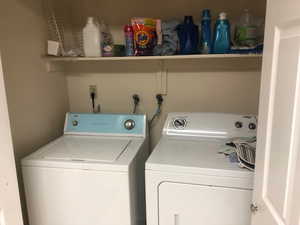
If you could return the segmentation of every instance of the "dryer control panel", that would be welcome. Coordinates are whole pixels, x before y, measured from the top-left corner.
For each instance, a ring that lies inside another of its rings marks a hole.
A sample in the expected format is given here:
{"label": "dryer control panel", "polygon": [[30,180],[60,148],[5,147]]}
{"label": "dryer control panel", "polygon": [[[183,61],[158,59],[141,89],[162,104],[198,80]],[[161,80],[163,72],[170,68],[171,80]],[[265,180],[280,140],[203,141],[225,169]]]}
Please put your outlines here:
{"label": "dryer control panel", "polygon": [[146,115],[118,114],[99,114],[77,113],[67,113],[66,117],[64,133],[66,134],[87,135],[99,135],[122,136],[146,136]]}
{"label": "dryer control panel", "polygon": [[166,121],[163,132],[163,135],[182,136],[200,137],[207,138],[211,137],[214,138],[247,137],[256,136],[257,122],[257,117],[252,115],[248,116],[235,114],[217,113],[170,113]]}

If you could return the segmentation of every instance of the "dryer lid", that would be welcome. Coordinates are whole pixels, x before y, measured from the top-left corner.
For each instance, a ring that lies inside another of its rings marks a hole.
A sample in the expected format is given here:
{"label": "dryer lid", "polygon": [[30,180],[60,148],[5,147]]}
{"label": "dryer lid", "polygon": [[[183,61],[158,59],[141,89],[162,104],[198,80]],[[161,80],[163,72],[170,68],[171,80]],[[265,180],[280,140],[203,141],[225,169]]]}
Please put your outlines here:
{"label": "dryer lid", "polygon": [[212,176],[226,176],[253,179],[253,172],[246,169],[241,168],[236,164],[230,163],[229,159],[218,152],[224,148],[224,141],[220,140],[194,140],[171,138],[162,137],[158,144],[146,162],[146,170],[162,171],[179,173],[200,174]]}
{"label": "dryer lid", "polygon": [[66,136],[47,146],[47,147],[52,149],[44,153],[43,157],[45,159],[53,160],[76,161],[80,161],[101,162],[112,163],[117,160],[120,156],[126,149],[126,147],[130,144],[130,140],[126,139],[118,139],[93,137],[71,136]]}

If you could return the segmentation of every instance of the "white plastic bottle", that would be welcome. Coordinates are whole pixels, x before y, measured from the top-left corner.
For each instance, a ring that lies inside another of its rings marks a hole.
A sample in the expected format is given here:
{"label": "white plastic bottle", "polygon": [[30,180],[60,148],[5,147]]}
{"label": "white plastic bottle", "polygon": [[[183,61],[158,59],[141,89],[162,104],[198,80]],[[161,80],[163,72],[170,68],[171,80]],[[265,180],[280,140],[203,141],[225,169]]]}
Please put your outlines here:
{"label": "white plastic bottle", "polygon": [[85,27],[83,29],[83,45],[85,57],[99,57],[102,55],[101,50],[101,41],[99,25],[96,22],[93,17],[88,17],[87,23]]}

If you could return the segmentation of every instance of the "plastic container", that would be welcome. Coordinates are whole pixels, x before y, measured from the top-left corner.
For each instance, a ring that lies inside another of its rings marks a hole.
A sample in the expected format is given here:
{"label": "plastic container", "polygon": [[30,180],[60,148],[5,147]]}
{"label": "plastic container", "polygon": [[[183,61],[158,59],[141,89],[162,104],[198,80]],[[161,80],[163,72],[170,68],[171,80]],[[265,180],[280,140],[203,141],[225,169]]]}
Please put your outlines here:
{"label": "plastic container", "polygon": [[101,43],[100,32],[99,27],[97,23],[92,16],[87,19],[87,23],[86,25],[83,29],[83,43],[84,53],[85,57],[100,57],[101,55]]}
{"label": "plastic container", "polygon": [[107,57],[112,57],[113,55],[114,49],[114,44],[113,37],[111,33],[108,25],[103,22],[105,21],[101,21],[100,27],[101,35],[101,42],[102,52],[102,56]]}
{"label": "plastic container", "polygon": [[125,25],[124,27],[125,43],[125,55],[128,56],[133,56],[134,54],[134,34],[133,27],[130,25]]}
{"label": "plastic container", "polygon": [[227,17],[226,13],[222,12],[221,14],[220,12],[219,18],[216,22],[214,31],[213,48],[213,53],[216,54],[225,54],[230,52],[231,39],[230,36],[230,24],[227,18]]}
{"label": "plastic container", "polygon": [[252,47],[256,45],[258,41],[258,28],[255,22],[255,20],[251,13],[249,12],[246,8],[240,19],[236,27],[235,34],[235,39],[234,37],[235,43],[239,46],[247,46]]}
{"label": "plastic container", "polygon": [[211,52],[212,43],[211,26],[211,17],[210,10],[206,9],[202,12],[201,31],[201,41],[200,48],[201,48],[200,52],[203,54],[210,54]]}
{"label": "plastic container", "polygon": [[153,51],[157,43],[156,25],[157,21],[156,19],[148,18],[132,18],[131,21],[133,27],[134,33],[134,44],[135,56],[151,56],[153,55]]}
{"label": "plastic container", "polygon": [[191,16],[185,16],[184,21],[184,23],[179,25],[177,29],[177,31],[179,39],[180,50],[179,53],[183,55],[188,54],[194,54],[198,53],[199,34],[198,30],[198,26],[195,25],[193,21],[193,17]]}

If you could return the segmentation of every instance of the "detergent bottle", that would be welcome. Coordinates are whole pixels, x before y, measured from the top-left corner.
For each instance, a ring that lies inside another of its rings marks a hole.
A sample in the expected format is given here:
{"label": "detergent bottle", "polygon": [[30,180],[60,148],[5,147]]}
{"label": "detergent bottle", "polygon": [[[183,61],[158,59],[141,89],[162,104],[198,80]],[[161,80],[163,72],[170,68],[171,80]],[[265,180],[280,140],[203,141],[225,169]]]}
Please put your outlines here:
{"label": "detergent bottle", "polygon": [[216,22],[214,30],[213,49],[213,53],[216,54],[224,54],[229,53],[230,49],[231,40],[230,29],[230,24],[227,18],[227,16],[225,12],[221,12],[218,19]]}

